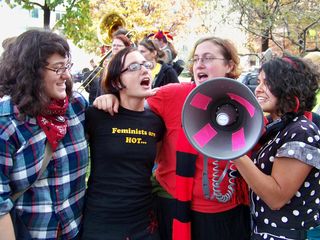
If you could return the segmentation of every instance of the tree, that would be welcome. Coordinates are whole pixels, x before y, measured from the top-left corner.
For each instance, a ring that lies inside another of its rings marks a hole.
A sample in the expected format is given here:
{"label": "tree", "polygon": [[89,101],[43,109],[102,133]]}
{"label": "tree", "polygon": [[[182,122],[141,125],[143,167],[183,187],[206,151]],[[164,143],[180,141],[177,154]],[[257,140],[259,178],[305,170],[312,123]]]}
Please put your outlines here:
{"label": "tree", "polygon": [[[107,1],[101,0],[91,0],[90,5],[92,20],[94,26],[99,27],[99,21],[105,14],[116,13],[122,17],[126,23],[125,27],[129,30],[133,31],[139,41],[145,36],[159,29],[171,32],[174,36],[177,35],[187,21],[192,16],[196,2],[191,0],[184,1],[180,0],[164,0],[160,1],[148,0],[111,0]],[[97,46],[99,44],[96,40]]]}
{"label": "tree", "polygon": [[81,45],[81,39],[90,39],[92,36],[92,31],[88,31],[88,29],[92,24],[90,16],[89,4],[89,0],[47,0],[41,1],[19,0],[6,0],[6,2],[9,6],[13,8],[19,6],[25,9],[30,10],[37,8],[40,8],[43,12],[44,16],[43,21],[43,28],[50,29],[50,16],[52,11],[54,11],[58,7],[65,9],[65,13],[61,19],[57,22],[53,28],[55,31],[58,27],[68,37],[73,40],[75,44]]}
{"label": "tree", "polygon": [[229,0],[232,4],[232,11],[239,11],[240,13],[239,23],[248,33],[261,39],[261,51],[266,51],[270,46],[269,41],[281,51],[285,51],[298,52],[302,53],[306,48],[302,46],[306,41],[301,37],[306,34],[311,26],[316,26],[320,20],[319,15],[320,5],[318,4],[318,0]]}

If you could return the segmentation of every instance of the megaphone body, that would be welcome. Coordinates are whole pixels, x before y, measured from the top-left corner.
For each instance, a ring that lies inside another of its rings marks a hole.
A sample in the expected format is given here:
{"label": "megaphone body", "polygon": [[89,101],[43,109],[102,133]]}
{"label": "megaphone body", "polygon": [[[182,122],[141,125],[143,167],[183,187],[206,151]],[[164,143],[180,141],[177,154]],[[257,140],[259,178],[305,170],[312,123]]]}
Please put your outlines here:
{"label": "megaphone body", "polygon": [[189,141],[197,151],[209,157],[220,160],[230,160],[235,159],[247,153],[258,141],[261,135],[264,124],[262,110],[255,97],[249,88],[240,82],[229,78],[215,78],[204,82],[191,91],[184,103],[182,114],[182,127]]}

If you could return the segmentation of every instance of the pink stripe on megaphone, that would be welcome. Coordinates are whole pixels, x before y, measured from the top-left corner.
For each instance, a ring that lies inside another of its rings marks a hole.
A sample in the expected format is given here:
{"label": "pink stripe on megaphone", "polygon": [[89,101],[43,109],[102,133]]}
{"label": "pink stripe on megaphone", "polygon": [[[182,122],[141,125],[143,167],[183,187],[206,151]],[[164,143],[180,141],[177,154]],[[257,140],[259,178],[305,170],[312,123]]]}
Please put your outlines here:
{"label": "pink stripe on megaphone", "polygon": [[232,151],[237,151],[245,147],[246,146],[246,142],[244,134],[244,129],[242,128],[236,132],[232,133]]}
{"label": "pink stripe on megaphone", "polygon": [[190,103],[190,105],[196,108],[202,109],[203,110],[207,110],[207,108],[212,99],[212,98],[202,94],[198,92],[199,93],[196,93],[194,97],[192,99]]}
{"label": "pink stripe on megaphone", "polygon": [[245,107],[248,112],[252,118],[254,116],[255,110],[254,106],[248,101],[240,96],[237,95],[232,93],[227,93],[228,96],[232,99],[236,101]]}
{"label": "pink stripe on megaphone", "polygon": [[217,133],[213,127],[208,123],[209,124],[207,124],[193,136],[194,141],[202,148],[203,147],[213,138],[214,138]]}

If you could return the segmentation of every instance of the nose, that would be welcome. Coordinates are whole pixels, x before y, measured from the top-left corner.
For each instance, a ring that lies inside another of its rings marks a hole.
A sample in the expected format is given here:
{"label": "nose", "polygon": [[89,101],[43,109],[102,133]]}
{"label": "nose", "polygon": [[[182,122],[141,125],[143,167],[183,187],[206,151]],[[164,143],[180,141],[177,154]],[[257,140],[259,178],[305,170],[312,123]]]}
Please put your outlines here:
{"label": "nose", "polygon": [[257,93],[261,93],[263,91],[262,84],[263,83],[260,83],[256,86],[255,91],[255,95],[257,95]]}
{"label": "nose", "polygon": [[194,62],[194,66],[196,67],[200,66],[204,66],[202,58],[199,58],[198,61]]}
{"label": "nose", "polygon": [[71,69],[70,71],[67,67],[64,72],[62,72],[64,73],[60,75],[65,78],[66,77],[69,79],[71,79],[72,75],[71,74]]}

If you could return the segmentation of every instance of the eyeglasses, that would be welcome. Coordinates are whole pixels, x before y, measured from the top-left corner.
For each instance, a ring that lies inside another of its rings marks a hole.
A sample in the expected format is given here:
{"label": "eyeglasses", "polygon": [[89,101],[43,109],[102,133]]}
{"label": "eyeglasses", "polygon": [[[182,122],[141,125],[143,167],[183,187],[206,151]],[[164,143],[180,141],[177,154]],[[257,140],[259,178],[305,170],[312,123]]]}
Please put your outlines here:
{"label": "eyeglasses", "polygon": [[119,47],[117,48],[125,47],[125,45],[118,44],[114,44],[113,43],[112,48]]}
{"label": "eyeglasses", "polygon": [[209,64],[215,60],[225,60],[224,58],[208,57],[199,58],[201,57],[196,57],[191,59],[190,58],[190,62],[193,64],[196,64],[200,62],[204,64]]}
{"label": "eyeglasses", "polygon": [[67,69],[69,71],[70,71],[73,65],[73,63],[69,63],[65,65],[65,66],[57,68],[51,68],[46,66],[43,68],[50,70],[54,72],[58,75],[61,75],[65,73]]}
{"label": "eyeglasses", "polygon": [[147,69],[151,69],[155,66],[154,65],[152,62],[148,61],[141,63],[134,63],[130,64],[127,68],[124,69],[120,72],[122,73],[126,71],[131,71],[129,72],[137,71],[141,69],[142,65]]}

